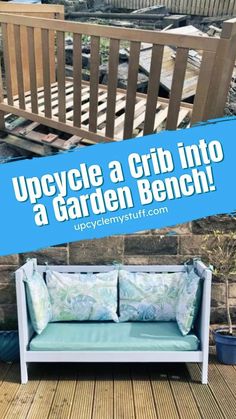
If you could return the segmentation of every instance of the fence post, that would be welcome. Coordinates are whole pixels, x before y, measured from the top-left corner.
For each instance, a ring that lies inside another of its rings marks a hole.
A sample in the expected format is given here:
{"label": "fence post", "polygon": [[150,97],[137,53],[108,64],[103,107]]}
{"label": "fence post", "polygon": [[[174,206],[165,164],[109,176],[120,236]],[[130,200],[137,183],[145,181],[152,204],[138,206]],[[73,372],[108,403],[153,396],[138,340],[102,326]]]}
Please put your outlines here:
{"label": "fence post", "polygon": [[226,102],[231,80],[236,57],[236,18],[234,18],[224,22],[221,35],[217,49],[215,58],[214,67],[212,74],[212,77],[206,109],[206,119],[214,118],[223,116],[225,104]]}

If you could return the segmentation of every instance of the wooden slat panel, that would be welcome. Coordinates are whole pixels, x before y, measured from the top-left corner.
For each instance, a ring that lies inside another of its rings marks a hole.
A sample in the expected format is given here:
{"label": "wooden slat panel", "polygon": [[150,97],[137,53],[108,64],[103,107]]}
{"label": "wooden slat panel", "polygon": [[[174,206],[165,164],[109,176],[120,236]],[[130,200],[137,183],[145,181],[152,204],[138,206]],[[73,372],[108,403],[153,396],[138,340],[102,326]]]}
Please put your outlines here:
{"label": "wooden slat panel", "polygon": [[151,65],[149,79],[147,96],[146,113],[145,117],[144,134],[145,135],[149,134],[153,132],[155,118],[157,102],[159,88],[161,71],[163,55],[164,47],[159,45],[153,45]]}
{"label": "wooden slat panel", "polygon": [[106,131],[106,135],[113,138],[114,132],[115,109],[116,103],[116,99],[117,79],[119,59],[119,47],[120,43],[119,40],[115,40],[111,39],[110,42],[110,48],[109,65],[108,86],[107,109],[107,116]]}
{"label": "wooden slat panel", "polygon": [[42,29],[41,33],[42,39],[42,49],[43,71],[44,92],[45,108],[45,116],[49,118],[51,118],[51,93],[50,72],[50,66],[49,45],[49,31],[46,29]]}
{"label": "wooden slat panel", "polygon": [[58,114],[58,118],[60,122],[65,123],[66,119],[65,106],[65,36],[64,32],[57,32],[57,67],[58,89],[58,107],[59,111]]}
{"label": "wooden slat panel", "polygon": [[30,80],[31,100],[32,112],[37,114],[38,110],[38,103],[37,82],[36,72],[35,51],[35,43],[34,32],[34,28],[27,27],[28,49],[29,53],[28,57],[29,59],[29,70]]}
{"label": "wooden slat panel", "polygon": [[4,65],[5,69],[6,88],[7,92],[7,100],[9,105],[13,105],[12,83],[11,76],[11,69],[10,62],[9,49],[8,30],[8,25],[4,23],[3,22],[1,26],[2,30],[3,48]]}
{"label": "wooden slat panel", "polygon": [[137,81],[139,66],[140,42],[131,42],[130,49],[129,67],[128,74],[128,80],[126,100],[126,107],[124,127],[123,138],[126,139],[131,138],[133,133],[133,123],[136,99]]}
{"label": "wooden slat panel", "polygon": [[17,81],[19,100],[19,104],[20,108],[25,109],[25,99],[24,90],[23,69],[22,65],[21,44],[21,35],[20,26],[18,25],[14,25],[14,35],[15,51],[16,65]]}
{"label": "wooden slat panel", "polygon": [[168,112],[166,129],[172,129],[170,130],[176,129],[178,119],[178,115],[181,101],[183,87],[186,68],[188,55],[188,49],[182,48],[178,48],[176,53],[175,66],[173,76],[169,105]]}
{"label": "wooden slat panel", "polygon": [[91,49],[90,72],[90,96],[89,119],[89,130],[93,132],[96,132],[97,128],[97,117],[98,95],[99,72],[100,59],[99,50],[100,41],[100,38],[96,36],[92,36],[91,39]]}
{"label": "wooden slat panel", "polygon": [[207,111],[206,106],[209,93],[209,90],[211,82],[212,71],[214,67],[214,62],[215,54],[210,52],[204,52],[203,54],[201,66],[199,76],[196,94],[194,101],[193,113],[192,114],[191,123],[193,124],[200,121],[204,121],[207,116]]}
{"label": "wooden slat panel", "polygon": [[75,34],[74,33],[73,40],[73,80],[74,86],[73,107],[74,105],[73,114],[73,120],[74,126],[76,126],[80,127],[81,123],[81,101],[82,79],[82,64],[81,41],[81,35]]}

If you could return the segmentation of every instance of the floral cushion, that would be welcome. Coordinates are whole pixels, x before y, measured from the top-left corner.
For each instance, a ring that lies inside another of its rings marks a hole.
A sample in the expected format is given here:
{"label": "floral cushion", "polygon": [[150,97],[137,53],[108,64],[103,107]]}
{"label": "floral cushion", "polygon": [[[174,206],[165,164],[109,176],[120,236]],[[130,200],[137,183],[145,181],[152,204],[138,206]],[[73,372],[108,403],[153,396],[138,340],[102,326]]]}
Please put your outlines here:
{"label": "floral cushion", "polygon": [[66,274],[48,270],[46,280],[52,306],[52,321],[70,321],[72,320],[85,321],[89,320],[94,321],[104,321],[109,320],[118,321],[117,312],[117,282],[118,272],[115,270],[109,272],[94,274]]}
{"label": "floral cushion", "polygon": [[186,281],[183,282],[179,295],[179,297],[176,308],[176,319],[180,330],[183,335],[187,335],[192,328],[197,315],[198,310],[200,305],[201,297],[201,293],[200,278],[193,270],[185,275],[187,276]]}
{"label": "floral cushion", "polygon": [[25,278],[26,285],[26,289],[27,303],[32,325],[34,329],[37,334],[41,334],[51,319],[52,312],[50,300],[48,290],[44,280],[41,274],[35,270],[31,277]]}
{"label": "floral cushion", "polygon": [[120,270],[119,275],[120,305],[120,321],[176,321],[176,306],[178,299],[180,286],[181,286],[184,279],[185,272],[173,273],[144,273],[140,272],[134,273],[124,270]]}

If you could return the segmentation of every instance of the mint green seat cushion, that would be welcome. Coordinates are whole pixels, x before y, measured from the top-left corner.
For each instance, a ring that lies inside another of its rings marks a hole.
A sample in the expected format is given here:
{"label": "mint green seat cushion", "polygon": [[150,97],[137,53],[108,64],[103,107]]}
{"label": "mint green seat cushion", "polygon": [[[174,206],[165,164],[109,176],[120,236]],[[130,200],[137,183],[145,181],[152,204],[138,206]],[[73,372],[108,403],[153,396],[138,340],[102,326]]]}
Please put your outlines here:
{"label": "mint green seat cushion", "polygon": [[182,335],[176,322],[146,322],[124,323],[84,322],[70,323],[49,323],[41,335],[34,336],[30,344],[30,350],[35,351],[116,351],[189,351],[198,350],[199,342],[198,338],[192,333],[185,336]]}

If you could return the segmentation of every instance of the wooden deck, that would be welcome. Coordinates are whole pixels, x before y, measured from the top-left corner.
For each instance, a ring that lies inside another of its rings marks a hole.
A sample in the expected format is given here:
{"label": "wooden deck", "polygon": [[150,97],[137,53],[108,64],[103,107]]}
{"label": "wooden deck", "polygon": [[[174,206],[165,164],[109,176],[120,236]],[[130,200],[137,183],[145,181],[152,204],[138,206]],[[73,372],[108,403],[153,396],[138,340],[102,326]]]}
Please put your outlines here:
{"label": "wooden deck", "polygon": [[53,364],[32,364],[30,370],[30,379],[27,385],[19,385],[20,376],[18,364],[9,365],[0,363],[0,419],[7,419],[43,419],[49,418],[62,419],[96,419],[145,419],[190,419],[212,419],[236,419],[236,367],[217,364],[213,355],[209,368],[209,386],[200,384],[200,367],[195,364],[189,364],[187,368],[184,364],[157,364],[109,365]]}

